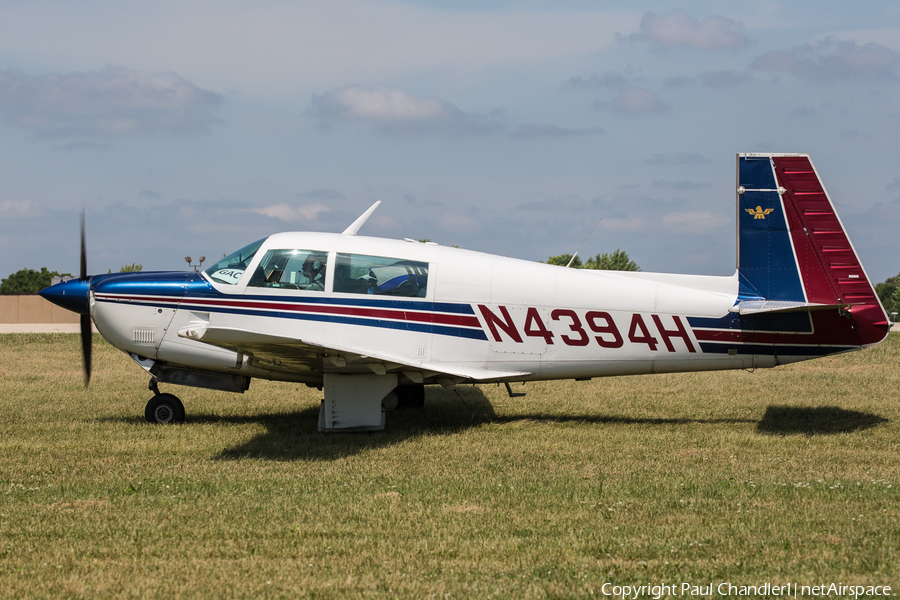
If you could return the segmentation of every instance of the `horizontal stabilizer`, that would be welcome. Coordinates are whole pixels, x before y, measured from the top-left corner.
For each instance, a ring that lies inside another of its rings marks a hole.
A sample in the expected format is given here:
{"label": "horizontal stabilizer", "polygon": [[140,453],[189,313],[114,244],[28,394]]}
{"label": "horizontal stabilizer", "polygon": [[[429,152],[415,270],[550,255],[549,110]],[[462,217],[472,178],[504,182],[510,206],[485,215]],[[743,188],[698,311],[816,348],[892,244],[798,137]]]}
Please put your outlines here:
{"label": "horizontal stabilizer", "polygon": [[751,300],[739,302],[728,311],[744,315],[766,313],[804,312],[834,309],[844,309],[851,305],[845,304],[823,304],[804,302],[782,301]]}

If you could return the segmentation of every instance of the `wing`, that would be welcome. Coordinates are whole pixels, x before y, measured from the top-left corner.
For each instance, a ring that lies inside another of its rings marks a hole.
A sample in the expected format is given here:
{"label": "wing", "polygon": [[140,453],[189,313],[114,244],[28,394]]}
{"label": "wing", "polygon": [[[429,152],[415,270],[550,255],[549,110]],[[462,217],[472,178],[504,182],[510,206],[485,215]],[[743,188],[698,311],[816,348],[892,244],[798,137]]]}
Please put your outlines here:
{"label": "wing", "polygon": [[306,373],[373,374],[382,375],[390,371],[401,373],[415,383],[422,383],[428,380],[438,383],[458,383],[462,381],[492,381],[513,380],[532,374],[527,372],[503,371],[453,364],[419,361],[373,349],[343,345],[317,340],[292,338],[236,328],[211,327],[207,325],[192,325],[178,331],[178,336],[234,351],[252,357],[255,365],[274,370],[308,372]]}

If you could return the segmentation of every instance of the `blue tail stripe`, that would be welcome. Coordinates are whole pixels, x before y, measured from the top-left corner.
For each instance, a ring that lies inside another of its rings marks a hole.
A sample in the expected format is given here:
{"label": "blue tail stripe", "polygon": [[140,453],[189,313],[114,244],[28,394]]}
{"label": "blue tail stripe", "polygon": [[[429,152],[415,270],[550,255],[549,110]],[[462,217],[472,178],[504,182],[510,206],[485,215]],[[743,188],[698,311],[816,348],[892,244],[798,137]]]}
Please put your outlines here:
{"label": "blue tail stripe", "polygon": [[776,189],[776,185],[774,172],[771,166],[770,158],[766,156],[762,157],[740,156],[739,179],[741,185],[748,189],[765,189],[772,190]]}
{"label": "blue tail stripe", "polygon": [[740,195],[738,204],[739,246],[738,268],[742,281],[765,299],[799,301],[806,300],[798,266],[795,258],[781,198],[776,190],[777,184],[769,158],[739,157],[739,182],[747,191]]}

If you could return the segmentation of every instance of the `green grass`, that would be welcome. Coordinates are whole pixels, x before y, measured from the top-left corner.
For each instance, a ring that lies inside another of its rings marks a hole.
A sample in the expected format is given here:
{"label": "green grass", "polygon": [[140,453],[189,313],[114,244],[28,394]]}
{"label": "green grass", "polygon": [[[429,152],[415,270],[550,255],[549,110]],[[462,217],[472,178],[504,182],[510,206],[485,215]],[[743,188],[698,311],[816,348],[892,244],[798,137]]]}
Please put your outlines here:
{"label": "green grass", "polygon": [[426,409],[389,413],[386,431],[367,434],[317,434],[318,390],[255,380],[244,396],[163,385],[184,400],[188,416],[184,425],[154,426],[143,421],[147,376],[125,356],[95,336],[94,375],[90,389],[83,390],[77,335],[0,335],[0,597],[260,597],[264,598],[451,597],[560,598],[600,595],[602,583],[831,583],[900,586],[900,402],[900,335],[871,350],[769,370],[615,378],[513,386],[529,395],[510,399],[502,386],[427,389]]}

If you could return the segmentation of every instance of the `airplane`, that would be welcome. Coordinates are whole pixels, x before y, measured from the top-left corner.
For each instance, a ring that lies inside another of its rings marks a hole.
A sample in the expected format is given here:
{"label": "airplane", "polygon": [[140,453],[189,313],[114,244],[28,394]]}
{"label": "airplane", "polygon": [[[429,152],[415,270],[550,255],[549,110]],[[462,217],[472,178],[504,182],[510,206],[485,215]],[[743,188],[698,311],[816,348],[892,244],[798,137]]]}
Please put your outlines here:
{"label": "airplane", "polygon": [[161,383],[244,393],[254,378],[301,383],[324,390],[317,429],[324,432],[383,430],[387,410],[423,407],[425,385],[455,386],[466,383],[503,383],[512,397],[510,382],[771,367],[869,347],[886,339],[890,322],[808,155],[744,153],[736,156],[737,271],[729,277],[572,269],[423,242],[365,237],[357,233],[380,203],[376,202],[342,233],[299,232],[274,234],[245,246],[201,272],[143,272],[87,276],[82,214],[80,277],[42,290],[41,296],[80,315],[86,386],[90,379],[91,320],[101,335],[148,373],[154,397],[146,404],[145,418],[154,424],[185,421],[184,405],[176,396],[158,390]]}

